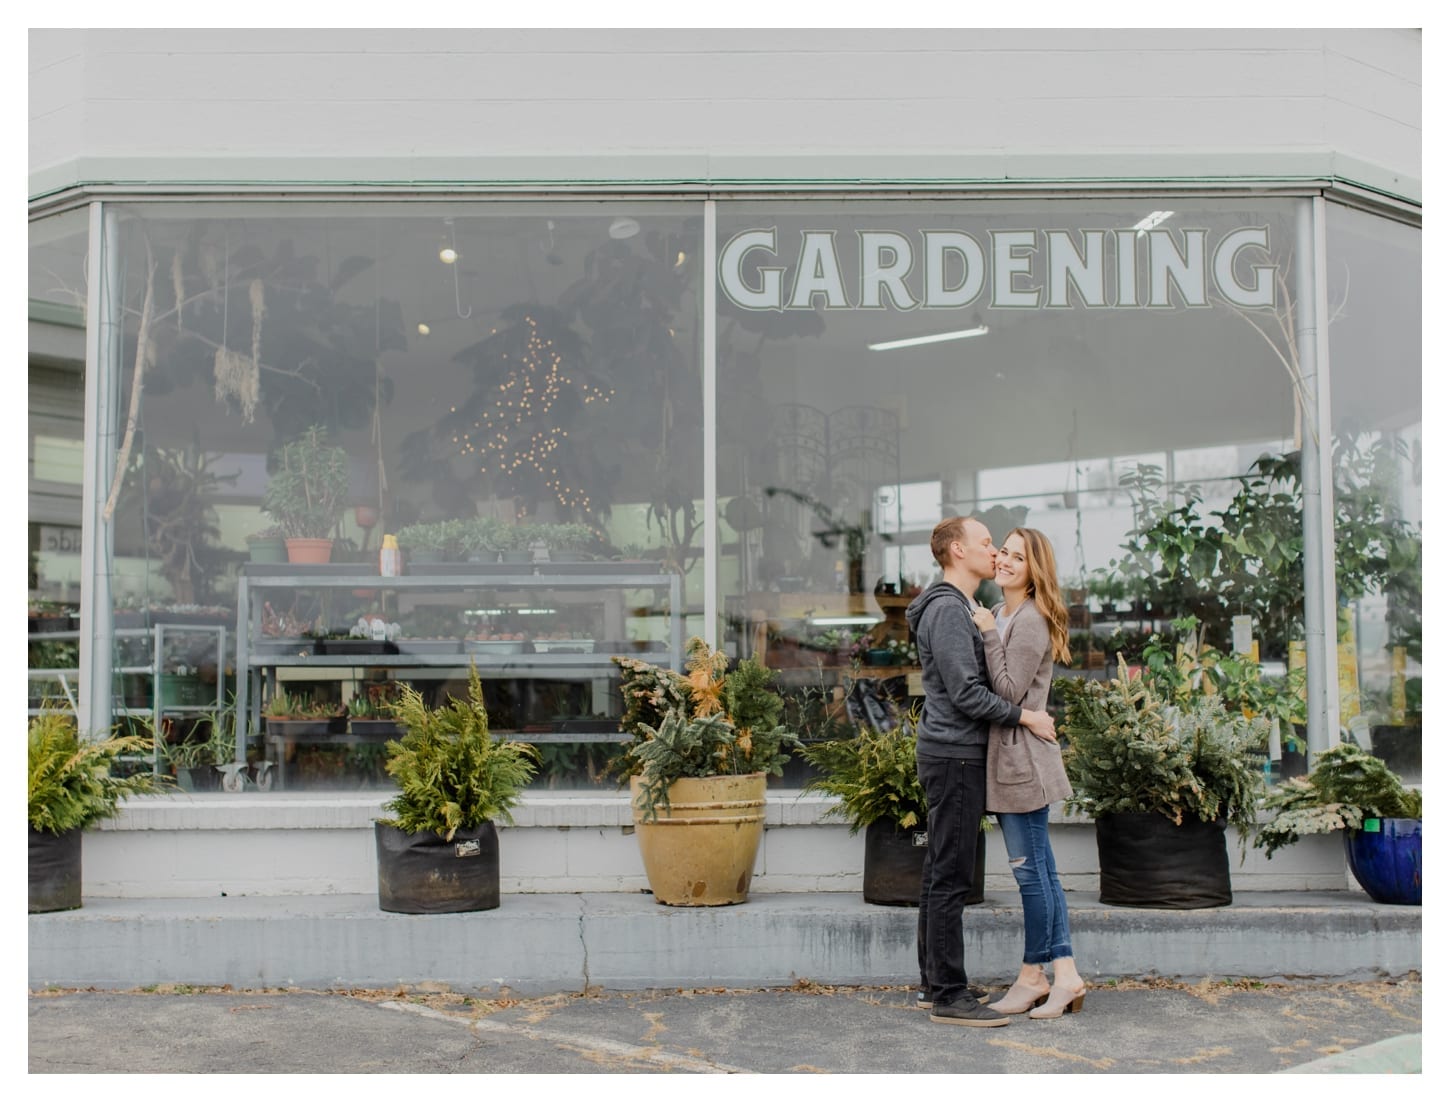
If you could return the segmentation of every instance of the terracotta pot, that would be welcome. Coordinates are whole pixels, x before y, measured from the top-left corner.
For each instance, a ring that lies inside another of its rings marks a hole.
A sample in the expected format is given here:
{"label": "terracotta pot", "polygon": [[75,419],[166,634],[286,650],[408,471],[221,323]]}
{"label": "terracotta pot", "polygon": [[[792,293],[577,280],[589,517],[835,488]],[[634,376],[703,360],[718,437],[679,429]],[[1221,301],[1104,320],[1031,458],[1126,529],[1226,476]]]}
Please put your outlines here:
{"label": "terracotta pot", "polygon": [[657,902],[675,906],[719,906],[746,901],[765,816],[766,773],[678,779],[668,790],[669,807],[659,806],[657,820],[646,822],[638,805],[641,778],[631,777],[631,800],[636,832],[649,883]]}
{"label": "terracotta pot", "polygon": [[354,519],[358,526],[369,530],[377,524],[379,517],[377,508],[369,505],[359,505],[354,507]]}
{"label": "terracotta pot", "polygon": [[302,538],[287,538],[286,545],[289,563],[330,563],[333,542],[330,538],[326,539]]}

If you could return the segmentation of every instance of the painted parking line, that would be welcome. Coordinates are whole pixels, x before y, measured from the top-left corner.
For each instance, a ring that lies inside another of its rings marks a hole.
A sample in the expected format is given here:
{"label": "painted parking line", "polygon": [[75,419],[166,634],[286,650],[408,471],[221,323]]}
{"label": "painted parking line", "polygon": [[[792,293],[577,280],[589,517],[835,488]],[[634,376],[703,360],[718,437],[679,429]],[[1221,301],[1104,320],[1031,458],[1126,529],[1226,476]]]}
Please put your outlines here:
{"label": "painted parking line", "polygon": [[533,1040],[556,1044],[585,1053],[595,1053],[612,1059],[650,1063],[672,1071],[718,1074],[754,1074],[751,1069],[664,1051],[654,1046],[639,1046],[604,1038],[586,1036],[577,1033],[542,1029],[520,1023],[513,1023],[484,1019],[466,1019],[417,1004],[390,1001],[377,1004],[381,1008],[402,1011],[468,1028],[474,1032],[521,1036]]}

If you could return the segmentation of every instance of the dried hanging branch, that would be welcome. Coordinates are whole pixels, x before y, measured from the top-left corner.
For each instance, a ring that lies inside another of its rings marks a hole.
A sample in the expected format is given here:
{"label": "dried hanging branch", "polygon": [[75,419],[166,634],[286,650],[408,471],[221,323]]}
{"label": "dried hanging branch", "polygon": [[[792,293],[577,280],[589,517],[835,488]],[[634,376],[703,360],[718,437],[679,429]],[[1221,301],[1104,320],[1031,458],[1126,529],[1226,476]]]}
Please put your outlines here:
{"label": "dried hanging branch", "polygon": [[[1304,415],[1308,405],[1308,396],[1300,362],[1296,331],[1295,311],[1296,303],[1290,292],[1283,270],[1284,266],[1276,266],[1277,301],[1283,304],[1268,311],[1252,311],[1221,298],[1216,299],[1256,331],[1269,347],[1289,375],[1295,394],[1294,417],[1294,447],[1302,448]],[[1323,324],[1327,327],[1342,316],[1349,294],[1348,270],[1346,270],[1344,293]],[[1311,435],[1317,446],[1319,439],[1317,431],[1312,430]],[[1272,324],[1258,320],[1265,317],[1272,320]]]}
{"label": "dried hanging branch", "polygon": [[152,319],[156,266],[150,241],[146,240],[147,278],[140,321],[138,327],[130,403],[124,436],[118,454],[111,488],[102,512],[103,524],[111,521],[122,484],[129,462],[130,453],[139,416],[143,376],[151,350],[149,333]]}

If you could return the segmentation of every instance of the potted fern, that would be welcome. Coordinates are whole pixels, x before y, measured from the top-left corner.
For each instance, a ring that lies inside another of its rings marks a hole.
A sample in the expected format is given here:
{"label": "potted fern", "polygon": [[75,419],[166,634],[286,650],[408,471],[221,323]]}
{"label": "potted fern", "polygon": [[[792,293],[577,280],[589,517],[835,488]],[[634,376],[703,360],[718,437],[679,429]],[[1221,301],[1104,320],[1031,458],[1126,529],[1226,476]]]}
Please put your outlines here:
{"label": "potted fern", "polygon": [[112,768],[124,757],[150,758],[155,741],[148,735],[116,735],[100,740],[80,738],[72,714],[47,709],[28,722],[29,914],[80,908],[82,904],[82,834],[89,826],[117,814],[121,798],[163,791],[167,781],[147,770],[113,777]]}
{"label": "potted fern", "polygon": [[1356,880],[1371,898],[1382,903],[1420,905],[1422,894],[1422,792],[1407,788],[1383,760],[1351,743],[1343,743],[1319,755],[1307,776],[1289,779],[1268,796],[1263,805],[1272,817],[1261,826],[1253,844],[1271,858],[1276,850],[1296,842],[1302,835],[1343,831],[1347,861]]}
{"label": "potted fern", "polygon": [[398,699],[389,706],[394,717],[407,731],[400,740],[388,742],[386,770],[399,786],[399,793],[383,806],[391,817],[375,821],[380,910],[413,914],[453,913],[492,909],[500,906],[497,821],[512,823],[510,811],[534,773],[538,756],[531,744],[496,739],[490,731],[477,669],[471,666],[467,701],[452,699],[439,708],[429,708],[416,688],[402,684]]}
{"label": "potted fern", "polygon": [[1062,758],[1074,793],[1067,806],[1083,809],[1096,820],[1101,902],[1125,906],[1188,909],[1228,905],[1232,898],[1225,830],[1231,822],[1239,832],[1242,850],[1252,836],[1263,780],[1258,751],[1267,740],[1267,720],[1228,710],[1217,695],[1190,694],[1181,705],[1169,706],[1147,678],[1130,676],[1121,658],[1116,678],[1106,681],[1060,677],[1053,683],[1066,708],[1058,730],[1067,739]]}
{"label": "potted fern", "polygon": [[658,902],[676,906],[715,906],[745,901],[763,826],[767,775],[780,776],[790,748],[800,746],[799,740],[778,723],[784,703],[771,686],[772,672],[752,657],[727,673],[728,659],[696,637],[687,644],[686,676],[627,657],[612,659],[621,669],[625,712],[620,729],[635,736],[612,765],[611,773],[629,776],[635,831],[651,890]]}
{"label": "potted fern", "polygon": [[[804,748],[803,755],[818,772],[802,789],[803,794],[817,792],[835,796],[840,800],[825,814],[848,822],[850,835],[866,830],[862,894],[867,903],[913,907],[920,902],[922,864],[926,853],[927,803],[916,769],[916,727],[919,714],[914,710],[905,714],[898,724],[880,732],[864,725],[854,738],[819,742]],[[983,903],[986,830],[979,830],[974,880],[965,903]]]}

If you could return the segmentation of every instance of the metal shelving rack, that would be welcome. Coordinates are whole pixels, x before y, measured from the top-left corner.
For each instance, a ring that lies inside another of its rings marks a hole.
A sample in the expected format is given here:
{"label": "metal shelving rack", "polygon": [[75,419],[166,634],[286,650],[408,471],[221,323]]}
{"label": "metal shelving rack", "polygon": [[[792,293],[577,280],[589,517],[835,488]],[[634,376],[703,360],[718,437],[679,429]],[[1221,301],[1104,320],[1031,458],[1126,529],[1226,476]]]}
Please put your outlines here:
{"label": "metal shelving rack", "polygon": [[[145,709],[113,703],[112,714],[119,717],[146,716],[159,742],[163,717],[170,716],[221,714],[225,706],[225,668],[228,629],[223,625],[190,625],[160,622],[148,628],[124,628],[113,631],[117,640],[151,638],[151,662],[146,665],[113,666],[112,676],[143,675],[151,678],[151,705]],[[215,636],[215,655],[217,671],[217,693],[214,705],[165,704],[165,645],[168,634],[211,634]],[[28,668],[28,680],[57,680],[72,712],[77,708],[73,687],[79,678],[79,667],[60,668]],[[80,640],[80,631],[31,633],[28,637],[29,642],[52,640]],[[153,771],[160,771],[159,749],[153,752],[151,762]],[[42,708],[27,707],[28,716],[40,715]]]}
{"label": "metal shelving rack", "polygon": [[[465,677],[472,661],[482,678],[558,678],[606,683],[615,673],[610,653],[454,654],[407,653],[319,655],[315,654],[257,653],[255,645],[261,638],[262,601],[257,598],[258,592],[365,588],[396,595],[469,590],[489,591],[602,590],[615,595],[627,590],[668,590],[669,607],[668,651],[654,656],[675,669],[683,663],[682,579],[675,573],[637,573],[634,568],[609,570],[606,563],[593,570],[586,564],[572,565],[568,571],[555,571],[542,562],[523,574],[480,567],[478,572],[425,573],[383,578],[374,573],[317,571],[281,566],[256,572],[243,568],[238,581],[237,685],[235,702],[238,728],[249,736],[261,730],[261,699],[277,692],[278,669],[346,670],[364,668],[430,670]],[[618,731],[530,732],[528,741],[582,742],[619,740]],[[623,637],[623,612],[615,610],[604,634]],[[246,738],[237,739],[239,762],[245,752]],[[283,785],[282,764],[277,765],[277,786]]]}

